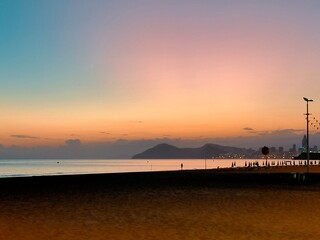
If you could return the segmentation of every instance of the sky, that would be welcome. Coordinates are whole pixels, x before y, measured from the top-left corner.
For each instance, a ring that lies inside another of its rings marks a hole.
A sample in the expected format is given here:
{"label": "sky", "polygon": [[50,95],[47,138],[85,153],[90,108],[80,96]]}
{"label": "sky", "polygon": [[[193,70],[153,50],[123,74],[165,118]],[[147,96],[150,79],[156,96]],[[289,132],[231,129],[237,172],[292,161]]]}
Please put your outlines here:
{"label": "sky", "polygon": [[[263,138],[285,139],[289,137],[300,140],[306,129],[304,96],[314,99],[309,108],[315,121],[320,118],[320,43],[320,16],[318,11],[320,2],[315,0],[304,1],[290,0],[275,1],[243,0],[163,0],[159,1],[145,0],[91,0],[57,0],[53,1],[31,0],[0,0],[0,143],[4,147],[54,147],[68,145],[69,140],[78,140],[83,144],[111,144],[120,141],[139,142],[170,141],[177,140],[196,144],[208,140],[226,142],[230,145],[250,145],[258,138],[263,145]],[[310,127],[315,140],[309,145],[320,145],[316,127]],[[282,145],[293,145],[283,140]]]}

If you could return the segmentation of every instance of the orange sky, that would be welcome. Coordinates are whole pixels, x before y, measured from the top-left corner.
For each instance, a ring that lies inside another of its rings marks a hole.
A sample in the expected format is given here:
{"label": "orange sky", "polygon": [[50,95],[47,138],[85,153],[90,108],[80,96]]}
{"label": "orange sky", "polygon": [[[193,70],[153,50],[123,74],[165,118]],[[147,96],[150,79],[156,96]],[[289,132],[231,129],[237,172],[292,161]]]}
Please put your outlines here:
{"label": "orange sky", "polygon": [[217,1],[197,3],[191,0],[180,4],[167,1],[152,3],[127,1],[94,2],[74,4],[58,2],[29,7],[22,2],[16,5],[7,3],[6,10],[0,10],[4,17],[0,21],[0,26],[6,26],[0,33],[5,38],[0,44],[3,53],[0,57],[1,106],[2,116],[0,120],[0,142],[6,146],[15,145],[29,146],[44,145],[61,145],[68,139],[79,139],[83,142],[100,142],[121,139],[181,138],[188,139],[245,136],[257,134],[242,129],[251,128],[258,132],[286,129],[305,129],[305,105],[301,97],[306,96],[315,100],[310,109],[315,117],[319,116],[318,90],[320,86],[320,46],[319,15],[313,2],[302,4],[297,1],[286,2],[242,1],[231,3]]}

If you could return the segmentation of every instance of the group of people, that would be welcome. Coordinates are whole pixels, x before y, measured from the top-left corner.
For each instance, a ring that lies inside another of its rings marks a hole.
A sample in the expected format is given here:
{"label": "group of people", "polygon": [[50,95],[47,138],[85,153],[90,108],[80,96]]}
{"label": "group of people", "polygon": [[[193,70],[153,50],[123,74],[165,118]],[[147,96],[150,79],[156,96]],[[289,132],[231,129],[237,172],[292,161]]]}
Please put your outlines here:
{"label": "group of people", "polygon": [[[307,161],[305,160],[301,160],[297,163],[293,160],[274,161],[267,161],[267,160],[262,162],[262,166],[270,167],[271,166],[286,166],[290,165],[293,166],[298,165],[302,165],[307,166]],[[259,161],[250,162],[245,161],[245,167],[259,167]],[[320,165],[320,160],[312,160],[308,163],[311,165]],[[234,160],[231,164],[231,166],[232,168],[237,166],[235,161]]]}

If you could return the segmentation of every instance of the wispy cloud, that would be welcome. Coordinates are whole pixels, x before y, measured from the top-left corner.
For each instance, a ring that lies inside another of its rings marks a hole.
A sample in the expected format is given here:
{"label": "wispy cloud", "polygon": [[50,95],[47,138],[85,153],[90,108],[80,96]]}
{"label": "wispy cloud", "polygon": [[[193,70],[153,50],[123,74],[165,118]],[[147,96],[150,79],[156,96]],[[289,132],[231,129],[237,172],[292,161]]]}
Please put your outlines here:
{"label": "wispy cloud", "polygon": [[281,130],[276,130],[268,132],[267,133],[267,134],[276,135],[300,135],[306,130],[302,129],[279,129]]}
{"label": "wispy cloud", "polygon": [[27,135],[15,134],[14,134],[10,136],[14,138],[29,139],[39,139],[39,137]]}
{"label": "wispy cloud", "polygon": [[[108,158],[113,159],[118,158],[122,159],[129,158],[136,154],[156,145],[162,143],[167,143],[179,147],[187,148],[190,147],[200,147],[207,143],[213,143],[222,145],[258,149],[264,146],[276,146],[274,147],[283,146],[286,150],[294,144],[299,145],[302,139],[304,133],[302,129],[278,129],[280,130],[268,131],[259,131],[258,134],[253,134],[249,136],[241,136],[229,138],[217,138],[213,137],[192,139],[174,138],[170,138],[166,137],[150,139],[130,140],[120,136],[120,138],[113,141],[109,141],[93,143],[82,143],[80,139],[76,138],[72,139],[65,139],[65,145],[48,147],[43,146],[28,148],[30,147],[19,147],[15,146],[8,147],[4,146],[1,150],[1,154],[0,158],[76,158]],[[318,141],[319,135],[315,134],[310,135],[312,145]],[[17,135],[14,137],[23,138],[31,138],[35,136],[23,135]]]}
{"label": "wispy cloud", "polygon": [[80,146],[81,144],[81,140],[79,139],[69,139],[65,141],[66,145],[69,146],[73,147],[76,146]]}
{"label": "wispy cloud", "polygon": [[276,136],[296,135],[300,135],[306,130],[302,129],[282,129],[270,131],[265,130],[259,131],[257,131],[252,128],[248,127],[242,129],[245,131],[247,131],[251,133],[254,133],[260,136],[265,136],[269,135]]}
{"label": "wispy cloud", "polygon": [[77,134],[70,134],[69,136],[74,137],[78,137],[82,135]]}
{"label": "wispy cloud", "polygon": [[110,132],[106,132],[102,131],[98,133],[103,134],[109,135],[112,134]]}
{"label": "wispy cloud", "polygon": [[254,131],[254,129],[249,127],[245,127],[244,129],[243,127],[243,130],[248,131]]}
{"label": "wispy cloud", "polygon": [[268,135],[273,132],[265,131],[260,131],[255,133],[257,133],[257,134],[261,136]]}
{"label": "wispy cloud", "polygon": [[131,121],[131,123],[136,123],[140,124],[144,122],[142,121],[138,121],[140,120],[136,121]]}

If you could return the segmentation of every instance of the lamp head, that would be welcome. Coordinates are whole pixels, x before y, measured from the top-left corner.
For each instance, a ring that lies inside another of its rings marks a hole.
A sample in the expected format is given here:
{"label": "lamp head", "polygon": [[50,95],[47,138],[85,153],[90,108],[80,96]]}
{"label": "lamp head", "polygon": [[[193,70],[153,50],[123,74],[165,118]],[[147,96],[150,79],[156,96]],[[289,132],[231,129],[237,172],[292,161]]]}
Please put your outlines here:
{"label": "lamp head", "polygon": [[302,98],[307,102],[313,102],[313,100],[311,99],[309,99],[305,97]]}

